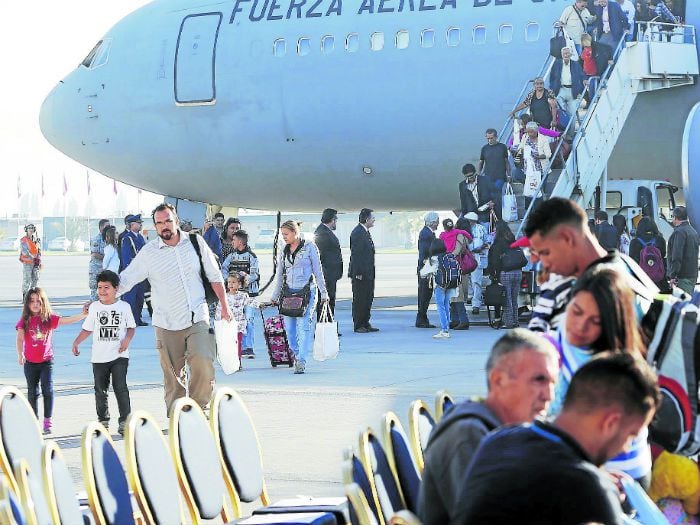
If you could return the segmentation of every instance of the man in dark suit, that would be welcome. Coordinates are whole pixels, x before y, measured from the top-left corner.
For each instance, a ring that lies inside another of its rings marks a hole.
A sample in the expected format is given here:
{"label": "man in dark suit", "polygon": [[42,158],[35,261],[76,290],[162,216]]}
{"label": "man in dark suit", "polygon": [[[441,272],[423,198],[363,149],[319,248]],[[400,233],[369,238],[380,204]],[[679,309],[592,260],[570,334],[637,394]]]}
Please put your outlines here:
{"label": "man in dark suit", "polygon": [[[331,209],[325,209],[322,214],[321,223],[315,231],[315,242],[320,254],[320,258],[329,298],[329,308],[334,315],[335,309],[336,291],[337,281],[342,277],[343,271],[343,262],[340,243],[337,237],[333,232],[336,230],[337,222],[337,210]],[[321,308],[317,308],[317,317],[320,318],[321,312]]]}
{"label": "man in dark suit", "polygon": [[625,31],[630,29],[628,19],[621,7],[615,0],[611,1],[607,0],[599,0],[596,10],[596,26],[599,42],[611,46],[612,49],[616,49]]}
{"label": "man in dark suit", "polygon": [[359,215],[359,223],[352,232],[350,238],[350,248],[351,252],[348,275],[352,281],[352,291],[353,295],[352,312],[354,331],[358,333],[376,332],[380,329],[372,327],[369,321],[371,308],[374,296],[375,266],[375,248],[369,230],[375,224],[375,217],[372,209],[363,208]]}
{"label": "man in dark suit", "polygon": [[616,228],[608,222],[609,217],[606,211],[600,210],[595,213],[595,234],[602,247],[607,251],[619,249],[619,240],[620,236],[618,233]]}
{"label": "man in dark suit", "polygon": [[425,215],[424,221],[425,225],[419,234],[418,243],[418,310],[415,325],[418,328],[436,328],[428,321],[427,312],[433,291],[431,287],[431,281],[430,277],[422,278],[420,272],[430,255],[430,248],[432,243],[436,238],[434,233],[437,229],[439,222],[439,215],[435,212],[430,212]]}
{"label": "man in dark suit", "polygon": [[460,200],[461,206],[461,215],[464,216],[468,213],[473,212],[477,214],[480,223],[488,223],[491,209],[495,210],[497,215],[500,217],[500,198],[493,198],[496,192],[492,183],[489,177],[483,175],[477,176],[477,172],[474,164],[465,164],[462,169],[465,180],[461,181],[459,185]]}

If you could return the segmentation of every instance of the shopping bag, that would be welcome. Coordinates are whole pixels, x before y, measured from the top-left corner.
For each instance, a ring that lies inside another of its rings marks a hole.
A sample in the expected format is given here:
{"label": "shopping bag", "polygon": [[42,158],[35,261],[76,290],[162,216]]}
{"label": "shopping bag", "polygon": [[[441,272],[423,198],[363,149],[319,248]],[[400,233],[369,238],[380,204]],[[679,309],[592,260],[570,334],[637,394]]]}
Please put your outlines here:
{"label": "shopping bag", "polygon": [[339,352],[339,340],[338,336],[337,323],[334,319],[327,301],[323,303],[320,318],[316,325],[313,352],[313,356],[316,361],[323,361],[336,358]]}
{"label": "shopping bag", "polygon": [[502,217],[505,222],[514,222],[518,220],[518,212],[517,199],[514,193],[512,185],[509,183],[505,183],[504,192],[502,198]]}
{"label": "shopping bag", "polygon": [[215,336],[216,342],[217,358],[224,373],[228,375],[238,371],[240,367],[240,360],[238,354],[238,324],[235,319],[228,321],[217,319],[214,323]]}
{"label": "shopping bag", "polygon": [[579,55],[577,50],[573,39],[563,27],[562,30],[565,39],[566,45],[565,47],[569,48],[571,52],[571,61],[579,61]]}

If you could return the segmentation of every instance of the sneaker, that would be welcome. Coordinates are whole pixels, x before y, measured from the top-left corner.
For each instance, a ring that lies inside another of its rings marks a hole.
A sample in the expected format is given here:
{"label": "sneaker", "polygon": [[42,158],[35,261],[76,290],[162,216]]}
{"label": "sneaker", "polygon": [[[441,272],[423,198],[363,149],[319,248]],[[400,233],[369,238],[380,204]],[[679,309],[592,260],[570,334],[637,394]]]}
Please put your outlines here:
{"label": "sneaker", "polygon": [[436,339],[440,339],[444,338],[449,337],[449,333],[445,331],[442,330],[440,331],[432,336],[432,337]]}
{"label": "sneaker", "polygon": [[305,372],[305,361],[300,359],[295,361],[294,368],[294,374],[304,374]]}
{"label": "sneaker", "polygon": [[52,430],[52,422],[51,418],[44,418],[43,425],[43,434],[50,434]]}
{"label": "sneaker", "polygon": [[255,354],[253,348],[247,348],[242,351],[242,356],[243,356],[249,359],[253,359],[255,358]]}
{"label": "sneaker", "polygon": [[444,331],[443,334],[443,338],[450,338],[450,334],[449,331]]}
{"label": "sneaker", "polygon": [[118,425],[118,433],[122,436],[124,436],[125,430],[125,421],[120,421]]}

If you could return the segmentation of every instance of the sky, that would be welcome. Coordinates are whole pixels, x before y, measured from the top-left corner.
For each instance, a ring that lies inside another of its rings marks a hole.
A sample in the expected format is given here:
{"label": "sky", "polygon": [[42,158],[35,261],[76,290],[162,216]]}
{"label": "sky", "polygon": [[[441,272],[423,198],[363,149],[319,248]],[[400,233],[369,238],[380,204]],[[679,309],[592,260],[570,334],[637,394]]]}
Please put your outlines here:
{"label": "sky", "polygon": [[[91,199],[87,199],[87,169],[54,149],[42,136],[38,122],[39,109],[44,98],[57,82],[76,67],[108,29],[130,12],[146,4],[149,0],[4,0],[0,20],[0,67],[3,71],[0,87],[0,179],[2,186],[0,193],[0,218],[17,213],[53,215],[65,209],[69,214],[106,213],[122,209],[147,211],[162,198],[117,182],[117,195],[113,190],[113,181],[90,171]],[[42,173],[45,197],[40,198]],[[68,191],[64,200],[64,173]]]}

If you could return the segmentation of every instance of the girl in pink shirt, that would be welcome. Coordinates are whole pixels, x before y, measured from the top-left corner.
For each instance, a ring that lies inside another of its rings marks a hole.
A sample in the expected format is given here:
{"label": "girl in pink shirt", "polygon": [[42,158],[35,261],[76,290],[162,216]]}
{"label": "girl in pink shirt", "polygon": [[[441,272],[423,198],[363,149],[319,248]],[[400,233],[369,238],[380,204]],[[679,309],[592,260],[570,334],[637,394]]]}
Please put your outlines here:
{"label": "girl in pink shirt", "polygon": [[43,397],[44,417],[43,429],[45,433],[49,433],[52,427],[53,393],[52,371],[53,363],[53,355],[52,335],[54,330],[63,324],[75,323],[85,318],[86,311],[72,316],[62,317],[54,314],[47,296],[41,288],[32,288],[26,293],[21,318],[16,325],[17,334],[16,345],[18,356],[18,364],[23,365],[27,384],[29,402],[38,418],[37,399],[39,395],[39,385],[41,385],[41,393]]}

